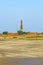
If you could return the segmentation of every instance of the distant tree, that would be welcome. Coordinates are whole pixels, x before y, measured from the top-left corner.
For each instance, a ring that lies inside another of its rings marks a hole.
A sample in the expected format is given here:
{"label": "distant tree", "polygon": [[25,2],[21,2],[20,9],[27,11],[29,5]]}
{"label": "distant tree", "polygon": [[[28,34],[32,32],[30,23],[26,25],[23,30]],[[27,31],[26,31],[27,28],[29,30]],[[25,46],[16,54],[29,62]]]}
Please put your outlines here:
{"label": "distant tree", "polygon": [[42,33],[43,35],[43,32]]}
{"label": "distant tree", "polygon": [[17,30],[18,34],[27,34],[27,33],[19,30],[18,32]]}
{"label": "distant tree", "polygon": [[17,30],[18,34],[22,34],[22,31],[19,30],[18,32]]}
{"label": "distant tree", "polygon": [[4,34],[8,34],[8,32],[6,31],[4,32],[2,33]]}

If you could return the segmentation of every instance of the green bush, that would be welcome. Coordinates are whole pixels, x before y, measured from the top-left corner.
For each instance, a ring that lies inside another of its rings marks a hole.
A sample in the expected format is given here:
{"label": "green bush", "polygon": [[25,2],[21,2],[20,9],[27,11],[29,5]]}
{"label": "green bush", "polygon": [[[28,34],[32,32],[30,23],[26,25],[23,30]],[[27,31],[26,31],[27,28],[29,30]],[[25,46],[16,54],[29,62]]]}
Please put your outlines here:
{"label": "green bush", "polygon": [[4,34],[8,34],[8,32],[6,31],[4,32],[2,33]]}
{"label": "green bush", "polygon": [[18,32],[17,30],[18,34],[27,34],[27,33],[19,30]]}

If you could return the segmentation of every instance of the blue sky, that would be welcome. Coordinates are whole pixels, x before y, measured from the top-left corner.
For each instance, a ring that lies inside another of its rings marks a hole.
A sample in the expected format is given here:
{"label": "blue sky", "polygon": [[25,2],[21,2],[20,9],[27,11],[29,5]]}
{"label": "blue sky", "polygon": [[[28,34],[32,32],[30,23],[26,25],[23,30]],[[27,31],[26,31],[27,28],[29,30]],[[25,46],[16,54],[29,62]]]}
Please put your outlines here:
{"label": "blue sky", "polygon": [[21,18],[23,22],[23,31],[37,32],[43,32],[43,0],[0,0],[0,32],[7,31],[12,32],[16,32],[18,29],[19,31],[20,23]]}

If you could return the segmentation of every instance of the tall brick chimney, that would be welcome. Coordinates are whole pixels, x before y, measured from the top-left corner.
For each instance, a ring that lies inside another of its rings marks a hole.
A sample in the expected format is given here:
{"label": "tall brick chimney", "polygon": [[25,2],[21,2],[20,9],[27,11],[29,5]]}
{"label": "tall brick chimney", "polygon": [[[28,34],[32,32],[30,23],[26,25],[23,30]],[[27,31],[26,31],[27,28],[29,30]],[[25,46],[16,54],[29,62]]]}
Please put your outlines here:
{"label": "tall brick chimney", "polygon": [[22,19],[20,22],[20,31],[22,31],[23,27],[22,23]]}

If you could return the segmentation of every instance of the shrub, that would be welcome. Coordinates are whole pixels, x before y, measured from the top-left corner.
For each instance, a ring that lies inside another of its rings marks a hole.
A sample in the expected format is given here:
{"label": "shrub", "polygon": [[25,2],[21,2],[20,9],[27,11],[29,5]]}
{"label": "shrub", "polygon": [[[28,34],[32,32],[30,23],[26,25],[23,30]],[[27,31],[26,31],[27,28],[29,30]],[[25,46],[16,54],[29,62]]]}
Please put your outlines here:
{"label": "shrub", "polygon": [[2,33],[4,34],[8,34],[8,32],[6,31],[4,32]]}
{"label": "shrub", "polygon": [[17,30],[18,34],[27,34],[27,33],[19,30],[18,32]]}

